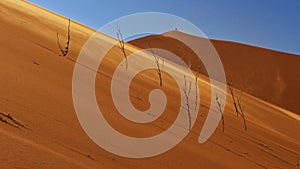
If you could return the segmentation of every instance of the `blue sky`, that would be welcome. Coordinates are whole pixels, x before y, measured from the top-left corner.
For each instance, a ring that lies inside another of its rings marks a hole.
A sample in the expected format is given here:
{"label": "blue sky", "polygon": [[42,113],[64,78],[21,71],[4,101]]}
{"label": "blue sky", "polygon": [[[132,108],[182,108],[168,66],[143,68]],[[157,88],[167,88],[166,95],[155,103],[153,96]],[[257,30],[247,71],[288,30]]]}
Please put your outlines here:
{"label": "blue sky", "polygon": [[234,41],[291,53],[300,54],[300,0],[253,0],[249,1],[237,0],[175,0],[111,0],[104,1],[94,0],[28,0],[31,2],[77,21],[95,29],[99,28],[113,20],[123,16],[139,12],[162,12],[176,15],[188,20],[197,26],[210,38]]}

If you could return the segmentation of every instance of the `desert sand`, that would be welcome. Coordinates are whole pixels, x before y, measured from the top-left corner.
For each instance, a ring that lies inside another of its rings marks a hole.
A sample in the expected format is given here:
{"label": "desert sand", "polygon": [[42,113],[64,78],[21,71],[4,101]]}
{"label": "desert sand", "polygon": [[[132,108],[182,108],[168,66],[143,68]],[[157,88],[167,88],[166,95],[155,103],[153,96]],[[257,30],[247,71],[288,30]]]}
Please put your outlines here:
{"label": "desert sand", "polygon": [[[249,70],[233,67],[230,71],[238,88],[244,89],[248,92],[243,94],[243,103],[246,114],[247,131],[244,131],[242,119],[236,116],[232,102],[229,94],[226,103],[224,115],[225,121],[225,132],[221,131],[221,123],[209,140],[203,144],[198,144],[198,138],[210,105],[210,86],[206,75],[199,75],[199,84],[201,105],[196,123],[189,134],[181,143],[171,150],[158,156],[142,159],[133,159],[117,156],[106,151],[94,143],[85,133],[79,123],[74,109],[72,97],[72,76],[77,57],[86,41],[96,31],[78,23],[71,21],[71,42],[69,54],[65,57],[59,56],[60,52],[57,45],[56,35],[58,32],[62,41],[66,39],[67,18],[58,15],[24,1],[2,0],[0,4],[1,39],[0,44],[1,58],[0,85],[0,168],[101,168],[105,169],[130,168],[230,168],[296,168],[300,150],[300,118],[296,103],[299,91],[296,87],[298,83],[290,74],[299,63],[295,55],[287,54],[264,49],[257,51],[256,47],[221,41],[214,42],[226,69],[236,60],[229,58],[227,62],[225,56],[234,57],[241,50],[246,51],[243,55],[244,59],[250,60],[260,52],[269,55],[264,60],[280,66],[274,68],[264,69],[272,79],[278,73],[286,86],[292,86],[282,92],[276,100],[272,100],[275,89],[264,90],[260,93],[251,82],[250,89],[243,86],[244,80],[238,81],[237,77],[242,78]],[[149,124],[138,124],[128,121],[119,114],[113,105],[109,90],[112,72],[123,58],[121,50],[117,46],[112,49],[107,58],[102,64],[96,79],[96,92],[106,96],[97,98],[98,103],[106,118],[115,129],[122,133],[137,137],[144,137],[157,134],[167,129],[175,118],[179,100],[174,83],[168,75],[164,75],[164,84],[163,89],[168,97],[167,109],[159,119]],[[150,105],[147,101],[149,90],[159,88],[155,70],[150,70],[142,73],[133,80],[130,89],[130,99],[138,109],[144,110]],[[262,85],[275,85],[273,79],[267,80],[260,74],[253,73],[252,80]],[[102,33],[102,41],[104,45],[116,40]],[[129,53],[140,49],[127,43]],[[281,61],[282,57],[292,59],[285,62],[287,69]],[[284,100],[285,95],[295,98],[293,100]],[[257,71],[266,65],[261,64]],[[258,91],[262,96],[255,97]],[[171,51],[179,47],[174,45]],[[259,60],[254,59],[252,64]],[[152,45],[160,44],[151,42]],[[167,35],[158,35],[162,37]]]}
{"label": "desert sand", "polygon": [[[300,82],[298,78],[298,66],[300,63],[300,59],[299,55],[286,53],[278,51],[233,42],[217,40],[212,39],[211,42],[217,51],[223,64],[227,77],[227,81],[232,80],[234,86],[239,89],[259,98],[294,112],[295,113],[300,114],[300,105],[296,103],[300,98],[296,93],[300,93],[299,85],[300,87]],[[192,42],[200,45],[204,43],[204,38],[194,36],[178,31],[172,31],[161,35],[154,35],[141,38],[131,41],[130,43],[141,48],[147,48],[149,43],[154,47],[159,47],[171,51],[180,57],[188,63],[191,63],[190,67],[195,71],[201,63],[195,59],[195,54],[193,51],[177,40],[171,38],[167,35],[176,35],[176,37],[187,38]],[[205,69],[202,73],[206,75]]]}

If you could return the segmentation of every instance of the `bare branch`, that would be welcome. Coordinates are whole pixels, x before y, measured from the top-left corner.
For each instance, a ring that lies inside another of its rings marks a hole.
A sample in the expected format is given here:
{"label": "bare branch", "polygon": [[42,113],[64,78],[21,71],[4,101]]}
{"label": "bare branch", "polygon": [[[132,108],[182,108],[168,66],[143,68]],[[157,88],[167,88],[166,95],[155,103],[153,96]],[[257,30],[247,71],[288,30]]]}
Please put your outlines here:
{"label": "bare branch", "polygon": [[[155,60],[155,61],[157,68],[157,72],[159,76],[160,83],[160,87],[162,87],[163,84],[162,79],[162,73],[159,61],[159,58],[155,55],[153,50],[150,44],[148,44],[150,48],[152,54]],[[163,61],[163,67],[164,65],[164,59]]]}
{"label": "bare branch", "polygon": [[238,104],[240,111],[240,115],[242,116],[244,124],[244,128],[246,132],[247,131],[246,120],[243,108],[241,99],[242,97],[242,92],[241,95],[239,99],[238,100]]}
{"label": "bare branch", "polygon": [[243,108],[241,99],[242,97],[243,92],[241,91],[240,95],[237,101],[236,102],[235,96],[233,91],[233,87],[232,78],[228,84],[231,96],[232,96],[233,102],[237,116],[240,115],[243,119],[244,129],[246,132],[247,128],[246,123],[245,116]]}
{"label": "bare branch", "polygon": [[68,38],[67,45],[65,49],[65,52],[67,55],[69,48],[71,38],[70,31],[70,19],[69,17],[68,24]]}
{"label": "bare branch", "polygon": [[57,43],[61,53],[60,56],[67,56],[67,55],[69,51],[69,47],[71,38],[70,31],[70,17],[68,20],[68,30],[67,41],[66,46],[63,50],[60,44],[59,35],[57,32]]}
{"label": "bare branch", "polygon": [[128,64],[127,55],[125,49],[125,44],[122,33],[121,32],[120,28],[117,22],[117,32],[116,32],[119,43],[119,46],[121,50],[126,61],[126,69],[128,68]]}
{"label": "bare branch", "polygon": [[184,87],[183,89],[186,100],[186,104],[187,108],[186,107],[188,114],[189,124],[189,128],[187,129],[191,130],[191,112],[190,108],[189,97],[191,89],[191,83],[190,81],[189,87],[187,90],[187,86],[186,82],[187,84],[186,76],[184,76],[184,81],[185,79],[184,83]]}
{"label": "bare branch", "polygon": [[198,76],[200,72],[201,66],[199,66],[195,75],[194,74],[195,80],[195,95],[196,93],[195,98],[194,111],[196,111],[198,103]]}
{"label": "bare branch", "polygon": [[222,130],[224,133],[224,124],[225,126],[224,122],[223,109],[224,111],[223,107],[224,109],[224,105],[222,105],[221,101],[219,99],[218,95],[216,95],[217,108],[220,114],[221,114],[222,120]]}
{"label": "bare branch", "polygon": [[228,88],[229,86],[230,93],[232,97],[234,106],[235,107],[236,115],[238,116],[239,115],[239,111],[237,106],[237,102],[236,102],[233,90],[232,78],[228,84]]}

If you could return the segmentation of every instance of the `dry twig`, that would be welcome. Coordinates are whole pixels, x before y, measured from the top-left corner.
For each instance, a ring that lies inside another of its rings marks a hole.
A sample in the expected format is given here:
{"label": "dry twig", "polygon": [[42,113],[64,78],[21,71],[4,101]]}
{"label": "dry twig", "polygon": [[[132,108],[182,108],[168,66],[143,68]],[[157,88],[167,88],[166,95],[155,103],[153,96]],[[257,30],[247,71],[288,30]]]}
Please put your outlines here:
{"label": "dry twig", "polygon": [[117,26],[117,32],[116,32],[119,43],[119,47],[121,50],[126,61],[126,69],[128,68],[128,64],[127,55],[125,49],[125,44],[121,30],[118,24]]}
{"label": "dry twig", "polygon": [[[157,68],[157,72],[159,77],[159,82],[161,88],[163,84],[162,79],[162,73],[159,61],[160,61],[158,57],[154,54],[153,50],[150,45],[149,43],[149,45],[150,49],[153,56],[154,57]],[[164,65],[164,59],[163,61],[163,67]]]}
{"label": "dry twig", "polygon": [[191,81],[189,84],[189,88],[187,88],[187,83],[186,76],[184,76],[184,81],[185,79],[184,83],[184,87],[183,89],[186,101],[187,110],[188,114],[189,124],[189,130],[191,130],[191,112],[190,108],[189,97],[191,89]]}
{"label": "dry twig", "polygon": [[57,43],[61,53],[60,56],[67,56],[67,55],[69,51],[70,39],[71,39],[70,32],[70,17],[68,20],[68,36],[66,46],[63,50],[60,44],[59,35],[57,32]]}
{"label": "dry twig", "polygon": [[221,114],[222,120],[222,130],[224,133],[224,124],[225,126],[224,120],[223,109],[224,111],[223,107],[224,109],[224,105],[222,105],[221,101],[219,99],[218,95],[216,95],[217,108],[220,114]]}

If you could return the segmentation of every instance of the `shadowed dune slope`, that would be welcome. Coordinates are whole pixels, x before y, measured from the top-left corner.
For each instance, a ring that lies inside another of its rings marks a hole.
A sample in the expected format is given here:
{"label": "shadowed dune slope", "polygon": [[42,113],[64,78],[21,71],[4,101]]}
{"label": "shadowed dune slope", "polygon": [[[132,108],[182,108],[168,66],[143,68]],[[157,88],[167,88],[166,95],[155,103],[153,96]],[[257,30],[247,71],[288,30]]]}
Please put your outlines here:
{"label": "shadowed dune slope", "polygon": [[[299,74],[300,56],[262,48],[238,43],[218,40],[211,40],[211,42],[217,51],[223,64],[228,80],[231,78],[235,87],[255,96],[284,108],[292,111],[300,115],[300,104],[297,103],[300,99],[300,85]],[[172,31],[161,35],[153,35],[134,40],[130,42],[132,44],[142,48],[148,48],[148,44],[151,43],[152,47],[160,47],[170,51],[179,56],[188,63],[192,63],[189,65],[195,70],[199,66],[199,62],[195,58],[194,53],[185,45],[183,43],[168,36],[169,33],[183,38],[189,39],[192,43],[200,44],[203,43],[204,39],[177,31]],[[205,74],[207,73],[203,72],[201,73]]]}
{"label": "shadowed dune slope", "polygon": [[[220,125],[210,139],[202,145],[198,144],[198,137],[207,115],[210,104],[210,84],[205,76],[199,75],[199,84],[201,103],[198,119],[191,131],[183,141],[171,150],[155,157],[140,159],[133,159],[121,157],[108,152],[94,143],[83,130],[77,118],[72,99],[72,77],[77,58],[86,41],[95,31],[76,22],[71,21],[71,38],[70,51],[67,57],[60,57],[55,34],[59,33],[61,43],[66,44],[68,19],[21,0],[1,0],[0,5],[0,69],[0,168],[8,169],[13,168],[62,168],[119,169],[134,168],[147,169],[160,168],[164,169],[185,168],[295,168],[300,150],[299,117],[291,112],[247,94],[243,94],[243,103],[246,113],[248,132],[244,132],[242,119],[236,116],[230,99],[226,99],[225,112],[225,132],[221,131]],[[163,73],[164,84],[162,88],[166,93],[168,100],[168,105],[162,116],[157,120],[148,124],[138,124],[128,121],[118,113],[112,102],[110,91],[110,83],[113,71],[123,58],[122,52],[117,46],[113,47],[97,72],[96,89],[97,100],[103,114],[113,127],[120,132],[136,137],[144,137],[157,134],[166,130],[177,115],[179,104],[178,90],[171,77]],[[148,98],[149,92],[154,89],[159,88],[157,70],[148,70],[135,77],[130,86],[130,99],[136,108],[143,110],[149,107]],[[103,34],[99,33],[99,50],[104,45],[114,44],[116,40]],[[135,52],[140,48],[127,44],[126,52]],[[147,55],[142,59],[146,62],[153,62],[153,56]],[[165,66],[172,65],[171,61],[165,60]],[[130,62],[129,66],[136,66],[135,62]],[[179,72],[179,67],[173,70]],[[126,75],[126,69],[122,74]]]}

